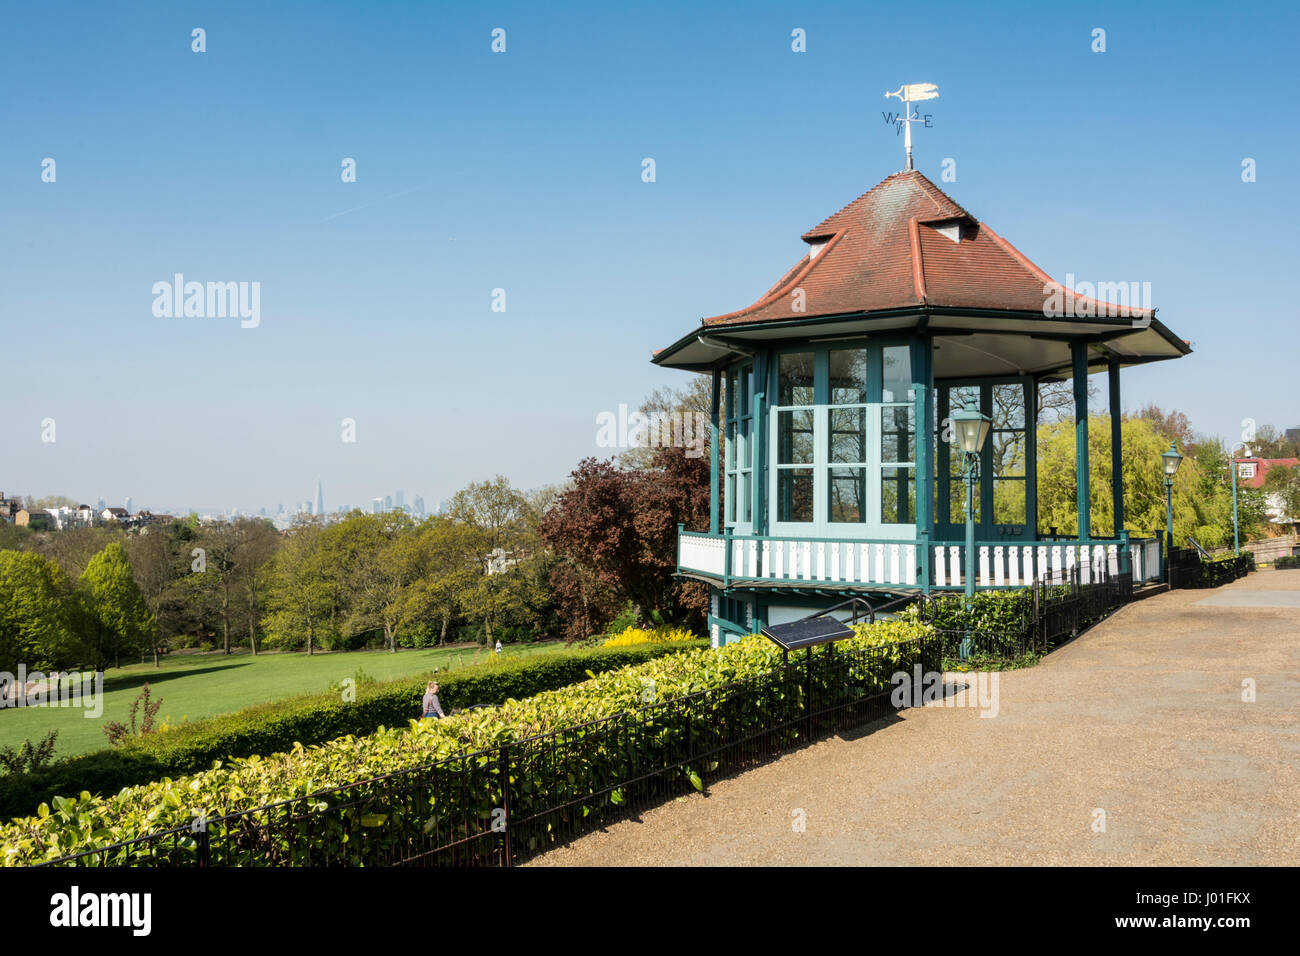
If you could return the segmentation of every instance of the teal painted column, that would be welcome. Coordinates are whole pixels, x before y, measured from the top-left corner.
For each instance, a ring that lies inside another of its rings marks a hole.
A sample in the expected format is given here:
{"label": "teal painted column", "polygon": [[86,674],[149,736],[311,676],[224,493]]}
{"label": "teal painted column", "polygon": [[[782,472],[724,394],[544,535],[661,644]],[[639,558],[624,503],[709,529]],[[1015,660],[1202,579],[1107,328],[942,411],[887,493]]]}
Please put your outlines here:
{"label": "teal painted column", "polygon": [[719,530],[720,500],[720,477],[719,473],[720,463],[720,439],[719,417],[722,372],[715,369],[712,373],[711,409],[709,429],[710,447],[710,534],[717,534]]}
{"label": "teal painted column", "polygon": [[935,492],[934,483],[934,390],[932,386],[932,349],[930,337],[922,336],[913,341],[911,350],[916,426],[914,438],[915,446],[916,525],[919,573],[918,582],[924,594],[930,591]]}
{"label": "teal painted column", "polygon": [[1125,528],[1122,463],[1122,438],[1120,396],[1120,368],[1118,359],[1113,356],[1108,360],[1108,376],[1112,456],[1112,485],[1114,524],[1114,536],[1120,537]]}
{"label": "teal painted column", "polygon": [[1089,457],[1088,434],[1088,390],[1087,385],[1088,363],[1088,343],[1074,340],[1071,344],[1073,367],[1073,386],[1076,417],[1076,469],[1078,540],[1085,541],[1091,539],[1090,518]]}
{"label": "teal painted column", "polygon": [[752,512],[752,528],[755,535],[764,535],[768,531],[766,506],[767,458],[767,381],[769,377],[768,366],[768,351],[757,352],[754,363],[753,408],[752,416],[753,426],[752,447],[753,451]]}

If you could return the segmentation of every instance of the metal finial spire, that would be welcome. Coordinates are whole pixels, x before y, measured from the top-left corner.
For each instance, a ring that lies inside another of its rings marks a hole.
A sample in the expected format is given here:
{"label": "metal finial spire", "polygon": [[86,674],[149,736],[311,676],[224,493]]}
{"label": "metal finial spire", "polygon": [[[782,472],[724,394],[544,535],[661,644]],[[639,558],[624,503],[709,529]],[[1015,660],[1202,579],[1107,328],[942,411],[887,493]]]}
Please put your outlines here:
{"label": "metal finial spire", "polygon": [[939,97],[938,89],[935,84],[927,83],[902,85],[898,91],[885,93],[886,98],[893,96],[900,99],[904,105],[904,113],[901,121],[904,125],[906,158],[906,171],[914,170],[912,150],[910,123],[919,119],[919,116],[912,116],[911,103]]}

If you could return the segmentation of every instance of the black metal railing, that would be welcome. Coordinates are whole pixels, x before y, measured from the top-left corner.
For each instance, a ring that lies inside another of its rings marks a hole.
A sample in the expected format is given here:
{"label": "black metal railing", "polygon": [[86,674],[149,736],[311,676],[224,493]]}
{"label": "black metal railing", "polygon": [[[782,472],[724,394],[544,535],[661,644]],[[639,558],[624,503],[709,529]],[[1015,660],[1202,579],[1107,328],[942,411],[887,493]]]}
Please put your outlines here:
{"label": "black metal railing", "polygon": [[[943,639],[945,658],[960,658],[963,645],[968,639],[967,655],[976,660],[1014,661],[1031,654],[1045,654],[1131,601],[1135,592],[1132,573],[1112,573],[1104,565],[1091,569],[1088,583],[1082,583],[1078,566],[1049,580],[1036,581],[1018,596],[1018,610],[1012,614],[1002,613],[997,625],[981,624],[970,628],[950,623],[935,628]],[[931,604],[921,614],[934,620],[937,614]],[[957,604],[958,598],[946,598]]]}
{"label": "black metal railing", "polygon": [[878,647],[809,653],[758,676],[501,746],[168,830],[50,861],[46,865],[100,866],[393,865],[438,866],[511,865],[605,823],[705,784],[706,780],[741,771],[826,734],[876,720],[895,711],[890,678],[899,671],[941,671],[943,646],[937,636]]}
{"label": "black metal railing", "polygon": [[1171,589],[1197,589],[1218,587],[1243,577],[1256,567],[1254,555],[1249,552],[1211,560],[1207,560],[1196,548],[1170,548],[1168,560],[1169,582]]}

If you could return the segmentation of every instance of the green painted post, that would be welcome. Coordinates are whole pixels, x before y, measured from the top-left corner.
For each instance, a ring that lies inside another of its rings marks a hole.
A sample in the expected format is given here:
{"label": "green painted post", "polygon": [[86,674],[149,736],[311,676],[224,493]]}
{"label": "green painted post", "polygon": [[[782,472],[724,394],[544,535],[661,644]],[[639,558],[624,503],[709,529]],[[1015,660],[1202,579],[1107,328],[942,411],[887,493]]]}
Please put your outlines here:
{"label": "green painted post", "polygon": [[[933,390],[923,385],[913,385],[916,427],[914,438],[915,456],[914,468],[915,472],[916,502],[915,525],[916,529],[919,565],[919,583],[923,593],[930,593],[930,530],[932,526],[933,478],[930,466],[932,457],[930,424],[932,420],[931,409]],[[923,346],[928,349],[928,344],[923,342]]]}
{"label": "green painted post", "polygon": [[1119,538],[1125,527],[1122,463],[1122,438],[1120,396],[1120,371],[1119,360],[1112,356],[1108,362],[1108,373],[1112,458],[1113,525],[1115,536]]}
{"label": "green painted post", "polygon": [[1091,538],[1090,513],[1087,376],[1088,372],[1088,344],[1082,341],[1071,342],[1074,401],[1076,416],[1076,469],[1078,541],[1085,541]]}
{"label": "green painted post", "polygon": [[720,405],[721,371],[715,369],[712,373],[711,415],[709,428],[710,448],[710,534],[715,535],[719,532],[720,498],[719,490],[720,486],[720,442],[719,415]]}
{"label": "green painted post", "polygon": [[765,493],[767,468],[766,441],[767,424],[766,399],[768,372],[768,352],[760,351],[755,357],[753,369],[754,379],[752,401],[753,434],[751,443],[753,455],[752,468],[752,530],[755,535],[767,534],[766,497]]}

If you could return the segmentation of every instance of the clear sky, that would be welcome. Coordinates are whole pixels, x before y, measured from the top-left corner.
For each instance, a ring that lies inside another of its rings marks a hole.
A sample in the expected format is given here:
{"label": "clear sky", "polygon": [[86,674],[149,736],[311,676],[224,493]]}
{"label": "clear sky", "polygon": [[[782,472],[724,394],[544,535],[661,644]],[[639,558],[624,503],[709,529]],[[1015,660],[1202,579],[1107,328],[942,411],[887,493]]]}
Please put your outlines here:
{"label": "clear sky", "polygon": [[[310,500],[320,474],[328,510],[402,490],[431,504],[469,482],[501,473],[525,488],[559,480],[596,447],[596,415],[686,376],[653,368],[647,359],[708,316],[749,305],[805,252],[797,236],[902,166],[902,140],[882,121],[883,92],[914,81],[939,84],[932,128],[915,130],[916,167],[1058,279],[1149,281],[1161,319],[1196,348],[1191,358],[1125,372],[1125,405],[1152,401],[1187,412],[1198,431],[1236,436],[1241,418],[1300,427],[1295,391],[1297,81],[1294,4],[1117,3],[731,4],[420,3],[70,4],[7,5],[0,34],[0,397],[0,490],[150,506],[253,509]],[[260,281],[260,325],[241,329],[238,318],[155,318],[153,285],[178,273],[193,281]],[[957,182],[941,183],[941,161],[956,159]],[[357,182],[341,182],[341,161],[355,158]],[[1241,182],[1244,157],[1257,161],[1257,182]],[[193,28],[206,30],[206,53],[191,52]],[[506,30],[506,53],[492,53],[492,29]],[[356,420],[356,442],[341,441],[342,419]],[[806,53],[791,51],[793,29],[806,30]],[[641,181],[643,158],[656,160],[656,182]],[[1093,53],[1093,28],[1105,29],[1106,52]],[[55,159],[56,182],[41,181],[44,158]],[[55,419],[55,442],[42,441],[42,420]],[[491,311],[496,288],[506,290],[506,312]]]}

